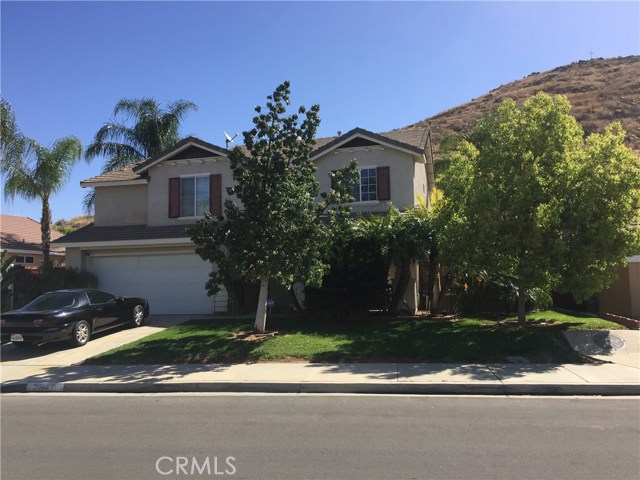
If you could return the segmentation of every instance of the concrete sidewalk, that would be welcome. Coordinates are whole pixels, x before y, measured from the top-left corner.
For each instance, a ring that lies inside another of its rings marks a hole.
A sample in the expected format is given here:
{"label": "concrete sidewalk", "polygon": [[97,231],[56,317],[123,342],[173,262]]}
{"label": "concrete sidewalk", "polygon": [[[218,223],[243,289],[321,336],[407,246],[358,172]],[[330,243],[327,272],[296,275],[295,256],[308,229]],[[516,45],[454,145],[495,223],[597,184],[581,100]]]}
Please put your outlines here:
{"label": "concrete sidewalk", "polygon": [[303,393],[377,393],[519,395],[640,395],[640,367],[605,363],[597,364],[430,364],[424,363],[354,364],[278,363],[259,363],[255,364],[159,365],[101,366],[82,365],[62,367],[42,367],[40,371],[19,379],[2,378],[3,393],[44,391],[67,392],[260,392]]}

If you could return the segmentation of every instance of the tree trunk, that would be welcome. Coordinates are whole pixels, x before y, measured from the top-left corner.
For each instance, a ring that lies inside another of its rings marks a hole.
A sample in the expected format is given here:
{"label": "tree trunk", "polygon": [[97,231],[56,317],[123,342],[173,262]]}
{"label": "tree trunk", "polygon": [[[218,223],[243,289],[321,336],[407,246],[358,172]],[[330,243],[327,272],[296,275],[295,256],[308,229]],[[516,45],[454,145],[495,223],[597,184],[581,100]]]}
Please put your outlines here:
{"label": "tree trunk", "polygon": [[525,288],[520,284],[518,287],[518,324],[523,325],[526,323],[526,316],[525,303],[526,297],[525,292]]}
{"label": "tree trunk", "polygon": [[289,295],[293,305],[296,312],[301,312],[303,309],[298,300],[295,292],[294,285],[292,285],[289,289]]}
{"label": "tree trunk", "polygon": [[437,258],[438,254],[437,249],[434,247],[430,250],[428,262],[429,262],[428,269],[427,293],[428,303],[428,309],[432,315],[439,312],[439,293],[436,289],[438,278],[438,269]]}
{"label": "tree trunk", "polygon": [[254,329],[259,332],[264,333],[266,328],[267,302],[268,298],[269,276],[267,275],[260,275],[260,289],[258,303],[254,325]]}
{"label": "tree trunk", "polygon": [[400,259],[399,265],[396,265],[397,269],[397,277],[398,281],[394,290],[389,308],[389,312],[397,312],[399,309],[399,304],[403,300],[410,278],[410,259],[406,258]]}
{"label": "tree trunk", "polygon": [[42,198],[41,232],[41,236],[43,256],[43,271],[47,271],[51,267],[50,256],[51,222],[51,212],[48,198]]}

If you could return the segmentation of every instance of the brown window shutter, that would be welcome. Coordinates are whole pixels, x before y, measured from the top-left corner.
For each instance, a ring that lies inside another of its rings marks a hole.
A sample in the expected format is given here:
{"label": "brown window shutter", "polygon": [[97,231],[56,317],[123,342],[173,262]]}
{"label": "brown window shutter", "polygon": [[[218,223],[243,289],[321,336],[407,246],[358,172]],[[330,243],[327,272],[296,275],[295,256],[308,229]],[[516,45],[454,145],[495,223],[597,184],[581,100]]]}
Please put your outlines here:
{"label": "brown window shutter", "polygon": [[377,167],[377,192],[378,200],[390,200],[390,167]]}
{"label": "brown window shutter", "polygon": [[210,211],[213,216],[222,216],[222,174],[215,174],[210,176]]}
{"label": "brown window shutter", "polygon": [[169,218],[176,218],[180,216],[180,178],[169,178]]}

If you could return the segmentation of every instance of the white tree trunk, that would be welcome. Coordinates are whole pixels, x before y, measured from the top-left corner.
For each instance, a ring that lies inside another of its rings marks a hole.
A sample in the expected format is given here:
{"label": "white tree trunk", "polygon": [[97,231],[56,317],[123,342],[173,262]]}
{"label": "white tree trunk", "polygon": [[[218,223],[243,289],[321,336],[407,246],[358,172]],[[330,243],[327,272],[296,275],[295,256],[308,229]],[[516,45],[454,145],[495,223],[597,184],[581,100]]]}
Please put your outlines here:
{"label": "white tree trunk", "polygon": [[259,332],[265,332],[266,326],[267,304],[268,297],[269,277],[268,275],[262,275],[260,278],[260,289],[258,303],[255,320],[254,329]]}

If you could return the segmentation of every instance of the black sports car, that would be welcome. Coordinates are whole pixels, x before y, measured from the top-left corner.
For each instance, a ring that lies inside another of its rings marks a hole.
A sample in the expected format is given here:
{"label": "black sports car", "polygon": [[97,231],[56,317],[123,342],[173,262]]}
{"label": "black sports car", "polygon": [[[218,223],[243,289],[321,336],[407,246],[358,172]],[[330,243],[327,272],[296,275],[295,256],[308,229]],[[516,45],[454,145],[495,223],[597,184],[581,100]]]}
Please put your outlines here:
{"label": "black sports car", "polygon": [[92,334],[126,324],[137,327],[142,325],[149,312],[148,302],[144,298],[120,297],[99,290],[87,289],[79,290],[62,290],[45,293],[20,309],[4,313],[0,317],[2,343],[10,341],[17,346],[28,346],[44,342],[51,342],[67,340],[74,346],[83,346],[88,342]]}

